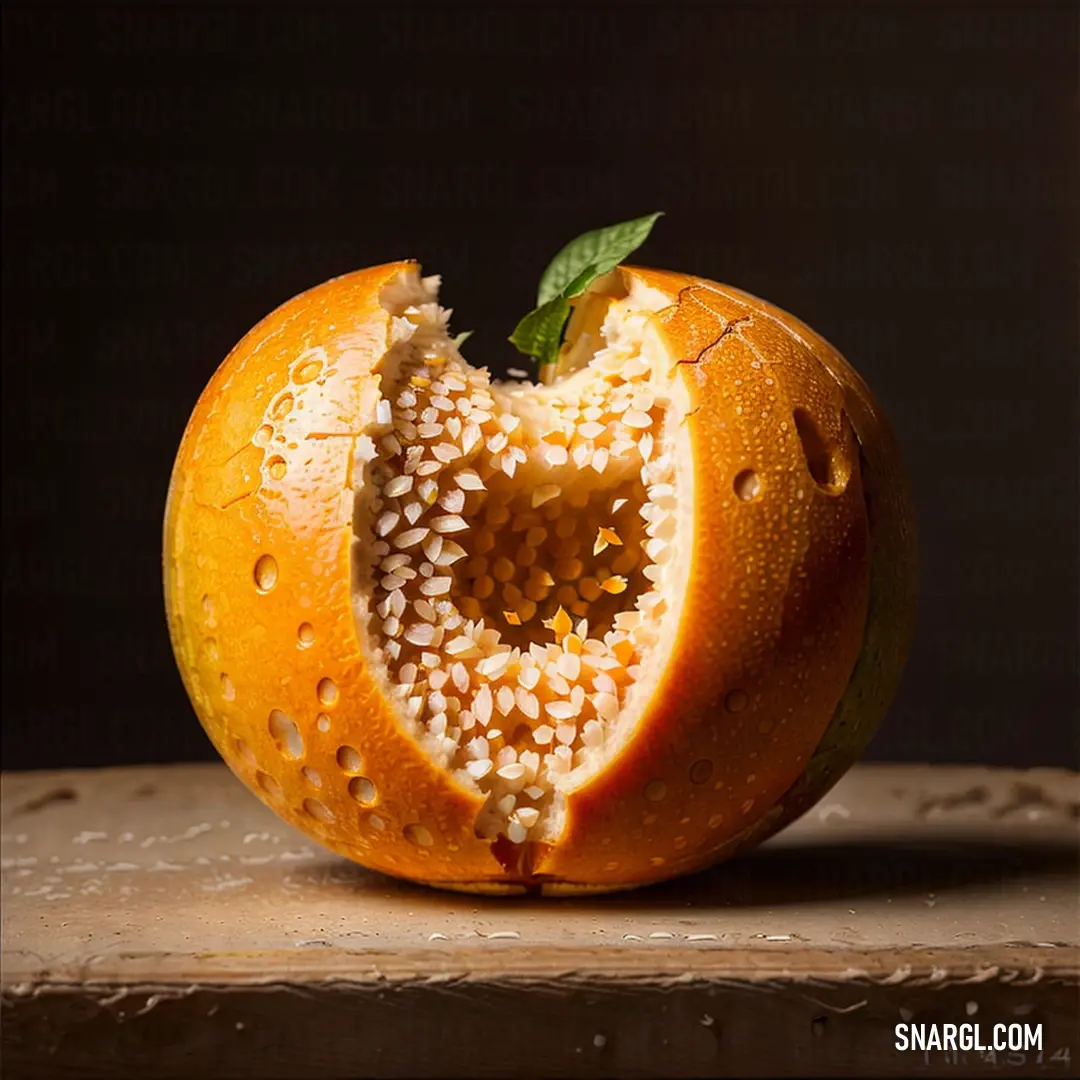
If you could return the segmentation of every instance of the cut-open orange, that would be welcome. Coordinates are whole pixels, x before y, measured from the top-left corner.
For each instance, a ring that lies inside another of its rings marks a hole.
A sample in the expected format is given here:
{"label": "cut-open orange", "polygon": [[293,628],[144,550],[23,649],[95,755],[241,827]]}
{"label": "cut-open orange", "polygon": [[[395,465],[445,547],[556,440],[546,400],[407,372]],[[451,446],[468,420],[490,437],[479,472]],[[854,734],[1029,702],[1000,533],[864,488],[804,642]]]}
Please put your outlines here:
{"label": "cut-open orange", "polygon": [[619,266],[576,300],[558,363],[544,385],[499,381],[467,362],[449,334],[437,280],[402,262],[342,276],[292,299],[252,329],[216,372],[191,417],[175,466],[165,524],[166,603],[177,660],[198,716],[225,761],[278,814],[330,848],[377,870],[444,887],[494,892],[611,890],[644,884],[705,866],[771,834],[818,799],[861,751],[896,688],[910,632],[915,575],[911,512],[894,442],[866,386],[836,351],[794,317],[737,290],[680,274]]}

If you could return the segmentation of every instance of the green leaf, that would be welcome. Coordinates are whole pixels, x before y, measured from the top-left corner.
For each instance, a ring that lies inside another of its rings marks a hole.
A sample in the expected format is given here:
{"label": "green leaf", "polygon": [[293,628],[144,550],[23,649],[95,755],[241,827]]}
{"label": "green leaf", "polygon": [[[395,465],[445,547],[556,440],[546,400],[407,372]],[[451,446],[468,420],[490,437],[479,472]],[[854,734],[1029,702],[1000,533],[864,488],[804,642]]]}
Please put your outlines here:
{"label": "green leaf", "polygon": [[662,211],[633,220],[590,231],[569,242],[554,258],[542,276],[539,286],[537,304],[541,306],[557,296],[570,298],[583,292],[593,280],[611,270],[645,242]]}
{"label": "green leaf", "polygon": [[461,331],[451,340],[455,347],[460,348],[463,343],[475,332],[471,330]]}
{"label": "green leaf", "polygon": [[509,340],[521,352],[538,360],[541,366],[555,363],[559,354],[563,330],[570,313],[570,300],[586,291],[595,280],[613,269],[644,242],[662,211],[630,221],[591,231],[570,242],[556,256],[542,276],[538,296],[538,307],[521,319]]}
{"label": "green leaf", "polygon": [[526,315],[518,324],[509,340],[523,354],[537,358],[541,365],[553,362],[557,358],[561,342],[562,332],[570,312],[569,302],[565,297],[557,296]]}

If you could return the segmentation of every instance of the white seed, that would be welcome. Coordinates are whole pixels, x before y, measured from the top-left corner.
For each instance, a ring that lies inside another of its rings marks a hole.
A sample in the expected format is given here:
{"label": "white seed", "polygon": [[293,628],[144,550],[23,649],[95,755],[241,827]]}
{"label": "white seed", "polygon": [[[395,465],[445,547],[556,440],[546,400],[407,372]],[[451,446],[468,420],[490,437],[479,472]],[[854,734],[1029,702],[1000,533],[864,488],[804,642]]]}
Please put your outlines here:
{"label": "white seed", "polygon": [[484,685],[477,694],[473,704],[473,710],[479,722],[486,727],[491,719],[493,704],[493,699],[489,686]]}
{"label": "white seed", "polygon": [[438,532],[443,534],[464,531],[468,529],[468,523],[459,515],[451,514],[437,517],[431,520],[431,528]]}
{"label": "white seed", "polygon": [[497,769],[497,775],[506,780],[517,780],[523,778],[525,774],[525,766],[518,762],[513,762]]}
{"label": "white seed", "polygon": [[404,513],[409,525],[415,525],[424,512],[423,506],[418,501],[413,501],[406,505],[404,509]]}
{"label": "white seed", "polygon": [[430,645],[434,639],[435,633],[435,628],[431,624],[423,623],[418,624],[414,624],[405,631],[405,638],[412,644],[419,646],[423,646]]}
{"label": "white seed", "polygon": [[515,705],[515,697],[513,689],[507,686],[501,686],[496,695],[496,705],[500,713],[504,716],[508,715]]}
{"label": "white seed", "polygon": [[479,475],[473,469],[465,469],[456,473],[454,478],[457,486],[464,490],[485,490],[485,486]]}
{"label": "white seed", "polygon": [[450,513],[455,514],[459,514],[464,510],[466,498],[464,490],[459,489],[451,489],[442,495],[439,501],[439,505]]}
{"label": "white seed", "polygon": [[527,829],[532,828],[538,820],[541,812],[535,807],[522,807],[516,810],[516,816],[519,822]]}
{"label": "white seed", "polygon": [[565,651],[558,659],[557,664],[558,673],[568,680],[572,682],[579,678],[581,669],[581,662],[579,656]]}
{"label": "white seed", "polygon": [[559,724],[556,729],[556,738],[558,742],[565,745],[569,745],[573,743],[577,734],[577,728],[572,724]]}
{"label": "white seed", "polygon": [[542,724],[533,730],[533,738],[537,745],[547,745],[552,742],[555,733],[554,728],[546,724]]}
{"label": "white seed", "polygon": [[426,596],[438,596],[448,593],[452,584],[452,578],[448,576],[441,576],[439,577],[432,577],[425,580],[420,584],[420,592]]}
{"label": "white seed", "polygon": [[485,758],[467,762],[465,767],[468,773],[475,779],[481,779],[489,773],[494,768],[493,764],[490,760]]}
{"label": "white seed", "polygon": [[393,511],[389,511],[382,514],[376,522],[376,534],[381,537],[385,536],[393,530],[400,520],[400,514]]}
{"label": "white seed", "polygon": [[527,830],[521,822],[511,819],[507,827],[507,837],[511,843],[520,844],[524,842],[527,838]]}
{"label": "white seed", "polygon": [[518,707],[525,716],[531,719],[537,719],[539,715],[539,703],[536,696],[523,688],[519,687],[515,694],[515,699]]}
{"label": "white seed", "polygon": [[384,494],[388,497],[392,498],[401,496],[411,491],[413,484],[413,478],[410,476],[396,476],[389,481],[384,489]]}
{"label": "white seed", "polygon": [[412,547],[420,543],[429,534],[429,529],[425,527],[421,527],[404,531],[393,538],[393,542],[396,548],[403,549]]}

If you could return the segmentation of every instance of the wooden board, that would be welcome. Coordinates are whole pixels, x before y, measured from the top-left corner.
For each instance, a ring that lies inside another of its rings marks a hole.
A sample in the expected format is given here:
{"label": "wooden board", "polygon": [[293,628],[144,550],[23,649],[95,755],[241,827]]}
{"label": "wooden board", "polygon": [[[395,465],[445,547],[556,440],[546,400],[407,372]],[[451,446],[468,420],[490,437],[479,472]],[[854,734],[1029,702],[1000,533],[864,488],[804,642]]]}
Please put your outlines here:
{"label": "wooden board", "polygon": [[[429,890],[375,875],[325,852],[263,808],[222,766],[184,766],[3,775],[3,905],[2,1028],[4,1076],[133,1078],[216,1077],[394,1077],[1018,1074],[1075,1075],[1080,1061],[1080,923],[1078,866],[1080,778],[1067,772],[872,765],[857,768],[804,819],[756,853],[692,878],[645,890],[585,900],[485,899]],[[978,1023],[985,1044],[995,1023],[1042,1023],[1042,1052],[897,1051],[893,1027],[905,1023]]]}

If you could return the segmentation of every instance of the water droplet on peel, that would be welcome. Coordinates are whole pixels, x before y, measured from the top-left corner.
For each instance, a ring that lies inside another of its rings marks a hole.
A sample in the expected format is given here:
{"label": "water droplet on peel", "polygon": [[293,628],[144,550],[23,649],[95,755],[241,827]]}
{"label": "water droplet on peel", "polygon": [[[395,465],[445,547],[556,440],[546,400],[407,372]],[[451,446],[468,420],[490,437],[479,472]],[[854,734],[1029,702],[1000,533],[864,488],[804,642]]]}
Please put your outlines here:
{"label": "water droplet on peel", "polygon": [[284,419],[293,408],[294,400],[292,393],[285,393],[274,405],[272,411],[272,416],[275,420],[280,421]]}
{"label": "water droplet on peel", "polygon": [[644,795],[647,800],[655,802],[663,801],[667,793],[667,785],[661,780],[656,779],[649,782],[644,789]]}
{"label": "water droplet on peel", "polygon": [[328,677],[325,677],[319,681],[317,688],[317,695],[320,702],[327,707],[334,705],[338,698],[338,689],[334,680]]}
{"label": "water droplet on peel", "polygon": [[403,833],[406,840],[415,845],[421,847],[431,847],[434,843],[434,838],[428,829],[420,823],[412,823],[405,826]]}
{"label": "water droplet on peel", "polygon": [[734,490],[739,499],[743,501],[751,501],[758,495],[761,489],[761,484],[757,473],[753,470],[747,469],[739,472],[736,476],[734,482]]}
{"label": "water droplet on peel", "polygon": [[322,364],[320,360],[316,359],[311,359],[299,362],[294,369],[293,374],[293,379],[294,383],[302,385],[315,380],[321,372]]}
{"label": "water droplet on peel", "polygon": [[302,807],[303,811],[313,818],[324,823],[329,823],[335,820],[332,812],[325,804],[318,800],[313,798],[305,798],[302,803]]}
{"label": "water droplet on peel", "polygon": [[270,712],[268,723],[269,733],[277,741],[279,751],[291,758],[300,758],[304,752],[304,745],[302,737],[296,723],[286,714],[282,710],[275,709]]}
{"label": "water droplet on peel", "polygon": [[729,692],[725,698],[725,707],[728,712],[734,713],[738,713],[746,709],[749,702],[749,698],[745,691],[737,689]]}
{"label": "water droplet on peel", "polygon": [[375,785],[368,777],[356,776],[349,781],[348,790],[351,797],[362,804],[369,805],[374,803],[377,798],[377,790]]}
{"label": "water droplet on peel", "polygon": [[234,746],[238,757],[247,764],[253,766],[257,764],[257,760],[254,753],[248,744],[242,738],[234,738]]}
{"label": "water droplet on peel", "polygon": [[357,750],[351,746],[347,745],[342,745],[337,749],[336,759],[339,766],[343,771],[354,773],[358,773],[362,767],[361,759]]}
{"label": "water droplet on peel", "polygon": [[276,560],[272,555],[262,555],[257,561],[254,569],[254,579],[259,592],[266,593],[270,591],[276,586],[278,578],[278,566]]}
{"label": "water droplet on peel", "polygon": [[264,772],[260,771],[256,773],[256,780],[258,784],[263,791],[273,798],[279,798],[283,795],[281,786],[275,778]]}
{"label": "water droplet on peel", "polygon": [[713,764],[711,760],[707,759],[700,759],[693,764],[690,770],[690,778],[692,783],[697,784],[705,783],[711,778],[713,771]]}

